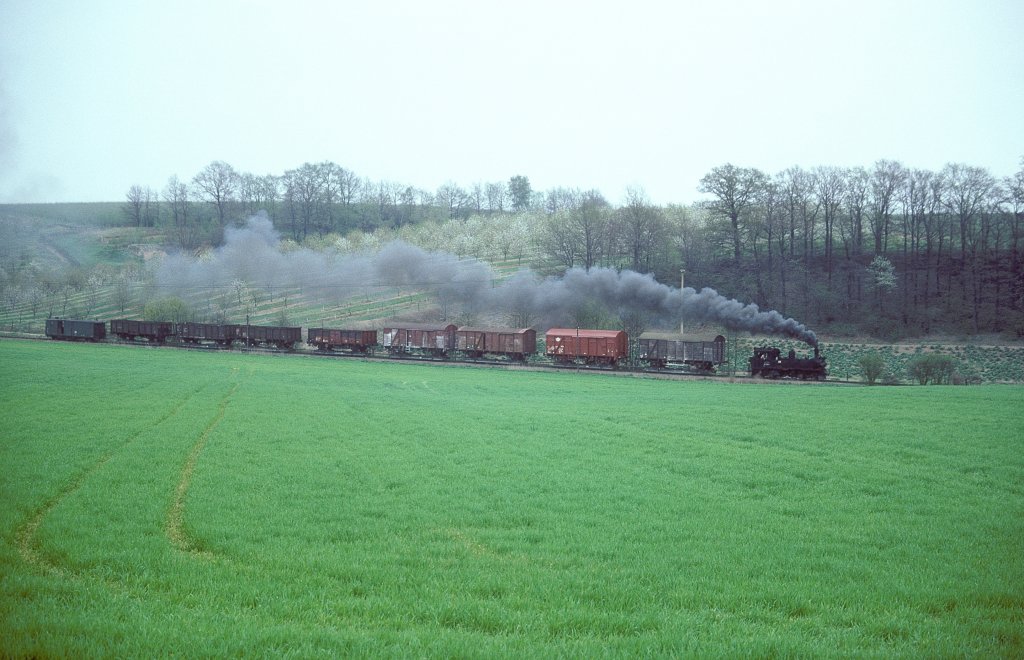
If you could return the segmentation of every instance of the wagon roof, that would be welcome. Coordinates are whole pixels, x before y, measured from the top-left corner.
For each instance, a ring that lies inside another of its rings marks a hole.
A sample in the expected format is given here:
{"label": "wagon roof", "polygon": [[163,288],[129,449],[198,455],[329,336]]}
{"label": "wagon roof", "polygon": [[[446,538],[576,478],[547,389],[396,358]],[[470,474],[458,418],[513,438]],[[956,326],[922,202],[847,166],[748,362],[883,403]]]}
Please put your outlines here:
{"label": "wagon roof", "polygon": [[466,326],[457,328],[459,332],[481,332],[490,333],[513,334],[525,334],[534,330],[531,328],[521,328],[477,327],[470,327]]}
{"label": "wagon roof", "polygon": [[457,328],[454,324],[434,323],[420,323],[396,321],[392,321],[383,325],[383,330],[390,330],[394,329],[405,330],[453,330]]}
{"label": "wagon roof", "polygon": [[576,336],[590,338],[602,338],[615,337],[625,332],[621,330],[607,330],[587,329],[565,328],[552,328],[547,331],[546,335],[553,335]]}
{"label": "wagon roof", "polygon": [[684,334],[664,332],[643,332],[638,339],[644,339],[697,342],[703,341],[706,342],[723,341],[726,339],[721,335],[713,336],[709,334]]}

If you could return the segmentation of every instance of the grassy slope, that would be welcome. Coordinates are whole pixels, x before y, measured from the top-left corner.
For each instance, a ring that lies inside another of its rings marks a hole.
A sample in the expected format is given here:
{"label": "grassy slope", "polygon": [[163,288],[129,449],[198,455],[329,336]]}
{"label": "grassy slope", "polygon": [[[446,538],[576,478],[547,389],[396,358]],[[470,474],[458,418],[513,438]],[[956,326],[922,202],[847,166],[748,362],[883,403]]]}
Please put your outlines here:
{"label": "grassy slope", "polygon": [[148,349],[2,341],[0,496],[0,653],[74,655],[395,653],[405,655],[790,654],[1022,655],[1024,604],[1024,465],[1018,387],[860,389],[683,383],[605,377]]}

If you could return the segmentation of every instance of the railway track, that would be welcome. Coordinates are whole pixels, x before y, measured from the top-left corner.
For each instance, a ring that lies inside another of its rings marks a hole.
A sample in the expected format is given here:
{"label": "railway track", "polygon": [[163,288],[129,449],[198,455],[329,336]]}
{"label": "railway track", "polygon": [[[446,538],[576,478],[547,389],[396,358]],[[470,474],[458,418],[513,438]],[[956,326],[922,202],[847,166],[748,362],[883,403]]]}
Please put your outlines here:
{"label": "railway track", "polygon": [[[235,346],[225,347],[214,344],[196,344],[174,341],[161,343],[107,339],[90,343],[160,350],[180,350],[206,352],[230,352],[242,354],[283,355],[324,358],[349,359],[387,363],[403,362],[474,368],[499,368],[508,370],[588,373],[625,377],[647,377],[666,380],[702,380],[774,384],[832,384],[859,385],[863,383],[828,378],[824,381],[802,380],[769,380],[742,375],[695,371],[680,369],[655,369],[634,365],[626,365],[615,367],[580,364],[563,364],[539,360],[535,361],[517,362],[506,360],[469,359],[399,354],[358,353],[309,349],[283,349],[260,346]],[[57,341],[43,335],[24,333],[0,332],[0,339],[16,339],[30,341]]]}

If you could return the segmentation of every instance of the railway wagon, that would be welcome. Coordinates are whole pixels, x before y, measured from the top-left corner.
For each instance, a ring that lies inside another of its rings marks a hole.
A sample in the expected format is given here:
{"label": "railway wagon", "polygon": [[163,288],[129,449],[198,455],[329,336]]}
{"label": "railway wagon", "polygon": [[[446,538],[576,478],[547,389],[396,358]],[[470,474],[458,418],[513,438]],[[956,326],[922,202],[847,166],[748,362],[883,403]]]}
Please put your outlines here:
{"label": "railway wagon", "polygon": [[142,339],[155,343],[164,343],[167,337],[174,335],[174,324],[170,322],[158,321],[142,321],[126,319],[115,319],[110,321],[110,334],[115,335],[122,340],[131,341]]}
{"label": "railway wagon", "polygon": [[246,324],[237,326],[237,340],[241,341],[248,346],[275,346],[282,349],[292,349],[294,345],[302,341],[301,327],[263,326]]}
{"label": "railway wagon", "polygon": [[205,342],[212,342],[222,346],[230,346],[238,335],[238,326],[231,324],[222,324],[186,322],[176,324],[175,333],[184,343],[199,344]]}
{"label": "railway wagon", "polygon": [[531,355],[536,353],[537,332],[531,328],[517,329],[460,327],[455,334],[455,347],[457,351],[473,358],[480,358],[486,354],[504,356],[516,361],[524,361]]}
{"label": "railway wagon", "polygon": [[55,339],[87,341],[100,341],[106,337],[106,326],[104,322],[91,320],[57,319],[47,319],[45,323],[45,336]]}
{"label": "railway wagon", "polygon": [[340,349],[355,353],[366,353],[378,344],[377,330],[336,329],[330,328],[308,328],[307,333],[307,344],[314,346],[320,350],[327,351]]}
{"label": "railway wagon", "polygon": [[545,336],[546,354],[557,362],[566,363],[582,361],[588,364],[597,364],[615,366],[628,357],[628,335],[623,331],[553,328],[548,330]]}
{"label": "railway wagon", "polygon": [[671,365],[683,365],[709,372],[714,371],[715,366],[725,362],[725,349],[726,341],[723,335],[718,335],[713,338],[700,338],[689,335],[670,333],[644,332],[637,340],[638,354],[639,359],[645,361],[653,368],[665,368]]}
{"label": "railway wagon", "polygon": [[383,327],[381,334],[381,344],[392,354],[400,354],[404,353],[439,356],[446,356],[455,349],[455,334],[458,328],[453,324],[442,325],[396,322]]}

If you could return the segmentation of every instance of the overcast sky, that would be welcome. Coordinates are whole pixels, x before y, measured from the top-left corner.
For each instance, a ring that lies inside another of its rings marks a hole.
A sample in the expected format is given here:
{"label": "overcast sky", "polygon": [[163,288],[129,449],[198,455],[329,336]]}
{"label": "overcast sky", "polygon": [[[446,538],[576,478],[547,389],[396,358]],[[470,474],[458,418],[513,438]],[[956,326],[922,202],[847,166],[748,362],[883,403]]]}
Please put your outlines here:
{"label": "overcast sky", "polygon": [[773,173],[794,165],[864,165],[885,157],[930,170],[952,161],[987,167],[999,177],[1019,170],[1024,150],[1024,8],[1022,0],[684,1],[497,2],[473,1],[300,2],[0,0],[0,202],[120,201],[133,183],[162,190],[171,175],[188,180],[213,160],[224,160],[240,171],[278,174],[307,162],[331,160],[361,176],[433,190],[449,181],[465,187],[526,174],[537,191],[557,187],[597,188],[618,204],[629,186],[640,186],[656,204],[697,200],[698,181],[713,167],[728,162]]}

